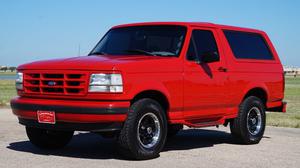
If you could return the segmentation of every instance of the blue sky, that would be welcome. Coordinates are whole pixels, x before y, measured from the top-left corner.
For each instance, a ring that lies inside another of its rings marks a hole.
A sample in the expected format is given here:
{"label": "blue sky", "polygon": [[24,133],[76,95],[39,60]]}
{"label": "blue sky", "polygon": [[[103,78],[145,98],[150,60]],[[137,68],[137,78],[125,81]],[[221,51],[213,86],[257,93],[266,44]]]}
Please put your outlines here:
{"label": "blue sky", "polygon": [[82,0],[42,0],[0,0],[0,65],[16,65],[37,60],[77,56],[79,45],[81,55],[87,54],[110,27],[119,24],[136,22],[155,21],[200,21],[254,28],[260,29],[267,32],[274,44],[281,58],[283,64],[288,65],[300,66],[300,54],[298,50],[300,49],[300,1],[292,0],[253,0],[249,1],[233,0],[221,0],[197,1],[183,0],[161,1],[157,0],[139,1],[128,0],[124,1],[108,0],[110,1]]}

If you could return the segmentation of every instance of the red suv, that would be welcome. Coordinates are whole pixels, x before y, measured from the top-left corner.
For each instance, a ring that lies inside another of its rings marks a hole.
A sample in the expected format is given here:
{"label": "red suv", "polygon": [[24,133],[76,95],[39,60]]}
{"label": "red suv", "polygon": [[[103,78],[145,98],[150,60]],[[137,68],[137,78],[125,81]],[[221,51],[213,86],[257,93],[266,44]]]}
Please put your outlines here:
{"label": "red suv", "polygon": [[89,131],[116,138],[118,142],[120,151],[127,156],[136,159],[147,159],[157,157],[164,146],[166,138],[176,134],[185,125],[189,127],[199,127],[225,125],[230,124],[232,135],[245,144],[254,144],[259,142],[264,134],[266,119],[265,111],[272,111],[285,112],[286,105],[283,101],[284,93],[284,83],[283,68],[275,49],[267,35],[262,31],[251,29],[205,23],[173,22],[156,22],[119,25],[110,29],[91,52],[86,56],[33,62],[19,66],[16,81],[16,86],[19,96],[11,100],[11,105],[13,112],[19,119],[19,123],[25,125],[27,134],[31,142],[38,147],[50,149],[63,147],[70,141],[75,131]]}

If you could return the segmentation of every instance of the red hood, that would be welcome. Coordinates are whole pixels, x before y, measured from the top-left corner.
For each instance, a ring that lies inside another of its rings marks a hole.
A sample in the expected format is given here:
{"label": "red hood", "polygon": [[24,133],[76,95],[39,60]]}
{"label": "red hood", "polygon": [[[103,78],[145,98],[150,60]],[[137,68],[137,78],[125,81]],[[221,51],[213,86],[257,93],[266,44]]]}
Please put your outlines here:
{"label": "red hood", "polygon": [[166,66],[168,61],[176,59],[177,58],[171,57],[173,58],[167,57],[143,56],[136,56],[130,55],[132,56],[86,56],[74,57],[62,59],[57,59],[38,61],[21,65],[18,68],[18,70],[30,69],[39,70],[53,70],[57,69],[80,70],[120,70],[127,67],[133,71],[138,70],[132,66],[138,65],[145,66],[149,66],[149,72],[152,69],[154,64],[162,64],[162,66]]}

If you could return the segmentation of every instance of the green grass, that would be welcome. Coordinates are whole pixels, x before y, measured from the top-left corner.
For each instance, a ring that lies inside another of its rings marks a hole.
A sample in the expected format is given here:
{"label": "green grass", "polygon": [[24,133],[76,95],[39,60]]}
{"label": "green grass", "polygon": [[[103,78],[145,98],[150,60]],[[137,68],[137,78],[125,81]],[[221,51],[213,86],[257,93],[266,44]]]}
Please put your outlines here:
{"label": "green grass", "polygon": [[285,113],[268,113],[267,116],[267,125],[275,126],[286,127],[300,128],[300,79],[299,77],[295,78],[291,77],[287,77],[286,79],[285,94],[285,101],[288,103],[287,108],[287,112]]}
{"label": "green grass", "polygon": [[[300,128],[300,80],[299,76],[298,78],[287,77],[286,79],[285,96],[285,100],[288,104],[286,113],[267,113],[267,125],[273,126],[286,127]],[[0,106],[9,106],[9,103],[10,99],[16,95],[15,85],[14,84],[14,80],[0,80]],[[1,72],[0,75],[2,75]]]}
{"label": "green grass", "polygon": [[9,103],[10,99],[16,95],[15,83],[14,80],[0,80],[0,106],[9,106]]}
{"label": "green grass", "polygon": [[14,71],[15,72],[7,71],[6,72],[0,71],[0,76],[3,75],[1,76],[8,75],[15,75],[17,73]]}

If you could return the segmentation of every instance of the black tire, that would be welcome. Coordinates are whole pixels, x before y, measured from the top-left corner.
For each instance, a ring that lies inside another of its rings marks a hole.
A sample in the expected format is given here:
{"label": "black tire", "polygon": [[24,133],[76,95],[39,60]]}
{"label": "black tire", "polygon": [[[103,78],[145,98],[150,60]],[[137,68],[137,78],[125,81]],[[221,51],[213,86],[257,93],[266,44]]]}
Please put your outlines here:
{"label": "black tire", "polygon": [[230,122],[230,127],[232,135],[240,142],[244,144],[255,144],[259,143],[263,136],[266,122],[265,107],[262,101],[258,98],[254,96],[249,96],[240,104],[239,109],[238,117],[234,119]]}
{"label": "black tire", "polygon": [[176,135],[179,131],[183,129],[183,125],[181,124],[172,124],[168,125],[168,136],[167,134],[168,138],[170,138]]}
{"label": "black tire", "polygon": [[62,148],[68,144],[72,138],[74,131],[61,131],[49,130],[31,127],[26,127],[26,132],[29,139],[32,144],[39,148],[44,149],[57,149]]}
{"label": "black tire", "polygon": [[[127,158],[141,160],[154,158],[158,157],[160,152],[163,148],[166,140],[167,132],[167,121],[166,117],[165,112],[159,103],[152,99],[144,98],[137,101],[131,105],[128,115],[127,119],[124,124],[123,128],[120,133],[118,139],[119,148],[122,155],[123,155]],[[144,136],[141,138],[142,135],[149,135],[153,133],[157,136],[154,146],[144,147],[152,143],[147,144],[142,142],[145,138]],[[142,126],[145,121],[147,116],[148,125],[150,125],[152,119],[149,118],[153,117],[155,119],[157,128],[150,128],[154,131],[152,133],[148,133],[148,129],[150,126],[146,128]],[[161,129],[158,134],[158,128]],[[137,129],[140,125],[139,130]],[[141,132],[139,135],[138,132]]]}

